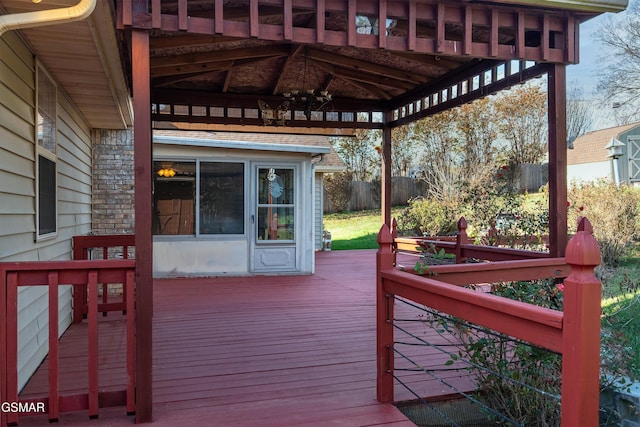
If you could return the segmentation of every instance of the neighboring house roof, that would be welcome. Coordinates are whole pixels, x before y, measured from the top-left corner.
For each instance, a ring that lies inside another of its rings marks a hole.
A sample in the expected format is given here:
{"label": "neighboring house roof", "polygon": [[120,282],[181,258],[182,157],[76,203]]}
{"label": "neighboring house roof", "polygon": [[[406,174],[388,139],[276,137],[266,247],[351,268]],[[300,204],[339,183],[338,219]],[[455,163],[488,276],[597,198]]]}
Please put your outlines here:
{"label": "neighboring house roof", "polygon": [[635,127],[640,126],[640,122],[589,132],[578,137],[573,143],[574,148],[567,151],[567,165],[602,162],[607,161],[607,151],[605,148],[612,138],[616,138],[621,134]]}
{"label": "neighboring house roof", "polygon": [[297,147],[322,147],[322,160],[315,164],[316,170],[323,172],[337,172],[345,170],[346,167],[331,145],[327,136],[321,135],[272,134],[266,133],[244,133],[213,131],[194,131],[172,130],[154,130],[154,136],[165,137],[184,138],[226,142],[228,143],[220,145],[232,148],[240,148],[236,145],[234,146],[228,145],[235,142],[239,144],[247,143],[247,148],[258,149],[260,144],[271,147],[278,146],[290,146],[293,152]]}

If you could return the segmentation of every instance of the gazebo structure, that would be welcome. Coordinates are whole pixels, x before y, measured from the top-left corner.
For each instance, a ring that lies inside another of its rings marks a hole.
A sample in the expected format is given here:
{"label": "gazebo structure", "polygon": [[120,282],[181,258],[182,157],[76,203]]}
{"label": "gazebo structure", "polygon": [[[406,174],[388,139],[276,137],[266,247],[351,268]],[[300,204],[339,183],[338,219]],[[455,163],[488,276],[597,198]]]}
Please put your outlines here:
{"label": "gazebo structure", "polygon": [[[356,1],[303,0],[173,1],[121,0],[118,9],[118,27],[123,31],[126,48],[130,53],[134,114],[137,264],[136,269],[138,311],[137,390],[137,418],[144,421],[151,418],[152,269],[151,190],[152,130],[154,120],[248,125],[275,124],[290,126],[382,129],[384,138],[382,153],[382,196],[383,222],[390,225],[391,135],[393,128],[546,74],[548,81],[550,256],[562,256],[567,242],[566,171],[566,66],[579,60],[579,23],[600,13],[624,9],[626,2],[579,1],[581,2],[513,0],[490,2],[360,0]],[[321,107],[330,94],[331,109]]]}
{"label": "gazebo structure", "polygon": [[519,0],[177,0],[118,0],[116,12],[120,47],[133,99],[135,170],[135,307],[135,413],[139,423],[152,420],[153,234],[152,230],[153,130],[155,122],[184,122],[225,125],[301,128],[358,128],[382,130],[382,223],[391,225],[391,133],[395,128],[546,74],[548,86],[550,257],[562,257],[567,243],[566,169],[566,66],[579,61],[579,24],[603,12],[624,10],[627,0],[545,1]]}

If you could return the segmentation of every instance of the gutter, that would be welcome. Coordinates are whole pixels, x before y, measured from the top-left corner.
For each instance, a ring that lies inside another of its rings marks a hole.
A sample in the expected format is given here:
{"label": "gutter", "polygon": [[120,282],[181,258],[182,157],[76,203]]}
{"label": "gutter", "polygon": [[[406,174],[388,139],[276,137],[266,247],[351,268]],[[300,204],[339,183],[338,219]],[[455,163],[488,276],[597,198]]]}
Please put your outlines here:
{"label": "gutter", "polygon": [[98,0],[80,0],[77,5],[69,7],[43,10],[5,15],[0,15],[0,37],[6,32],[11,30],[72,22],[83,20],[92,14]]}

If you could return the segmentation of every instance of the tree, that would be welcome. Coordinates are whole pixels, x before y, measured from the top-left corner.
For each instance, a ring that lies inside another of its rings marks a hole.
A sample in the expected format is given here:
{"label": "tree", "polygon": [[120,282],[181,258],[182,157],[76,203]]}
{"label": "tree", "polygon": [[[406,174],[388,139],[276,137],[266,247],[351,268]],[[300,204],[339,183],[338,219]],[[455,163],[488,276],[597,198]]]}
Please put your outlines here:
{"label": "tree", "polygon": [[415,148],[416,142],[413,125],[407,125],[393,129],[391,134],[392,146],[392,176],[407,176],[409,171],[416,164],[416,155]]}
{"label": "tree", "polygon": [[441,113],[427,117],[415,123],[415,131],[421,141],[422,151],[421,163],[423,170],[423,178],[427,183],[429,195],[436,200],[444,204],[458,200],[459,188],[458,182],[459,176],[459,157],[456,153],[455,114],[453,110],[448,110]]}
{"label": "tree", "polygon": [[628,123],[640,119],[640,109],[639,105],[640,93],[640,2],[635,1],[631,4],[626,12],[606,17],[599,29],[597,35],[598,40],[605,46],[602,70],[599,74],[598,90],[602,93],[606,101],[615,109],[614,113],[618,124]]}
{"label": "tree", "polygon": [[490,98],[482,98],[472,103],[463,105],[456,110],[455,124],[460,137],[460,151],[463,158],[461,176],[469,186],[477,186],[486,181],[493,173],[499,162],[496,144],[497,134],[494,119],[494,110]]}
{"label": "tree", "polygon": [[346,165],[348,170],[356,181],[367,181],[379,174],[380,160],[375,147],[380,145],[381,135],[379,131],[374,131],[363,129],[356,129],[353,137],[338,137],[333,139],[332,144],[337,153]]}
{"label": "tree", "polygon": [[567,95],[567,103],[566,107],[567,121],[567,135],[568,141],[572,141],[579,136],[582,135],[591,130],[593,123],[594,114],[591,102],[585,99],[583,89],[574,84],[569,89]]}
{"label": "tree", "polygon": [[517,165],[525,163],[538,163],[542,161],[547,153],[547,96],[540,86],[530,84],[516,87],[499,95],[494,103],[497,128],[502,137],[509,143],[510,147],[508,155],[510,161]]}

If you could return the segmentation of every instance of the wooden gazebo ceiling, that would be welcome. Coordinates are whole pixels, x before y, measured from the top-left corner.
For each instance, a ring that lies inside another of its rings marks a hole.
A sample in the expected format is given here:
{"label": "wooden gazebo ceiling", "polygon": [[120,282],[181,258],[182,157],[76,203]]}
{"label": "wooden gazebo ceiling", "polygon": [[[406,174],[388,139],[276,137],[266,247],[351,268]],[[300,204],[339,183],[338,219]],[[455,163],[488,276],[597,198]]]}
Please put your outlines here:
{"label": "wooden gazebo ceiling", "polygon": [[[498,65],[512,70],[512,61],[533,61],[537,64],[577,62],[577,24],[593,13],[508,5],[493,5],[476,2],[361,0],[356,1],[318,0],[152,1],[148,13],[134,13],[137,2],[124,1],[121,28],[132,27],[150,29],[150,70],[155,119],[182,121],[241,124],[261,124],[257,103],[259,98],[274,106],[283,101],[282,94],[295,89],[327,90],[334,97],[329,109],[335,112],[352,112],[349,121],[355,122],[355,112],[395,111],[396,120],[407,114],[411,117],[432,106],[434,93],[438,105],[466,95],[465,103],[476,90],[476,97],[486,95],[484,72],[491,74],[488,84],[503,88],[499,74],[513,84],[544,73],[544,66],[523,74],[524,65],[513,66],[520,72],[513,78],[497,70]],[[346,124],[342,116],[333,119],[323,114],[313,126],[337,127]],[[380,127],[370,116],[363,127]],[[304,119],[294,116],[287,120],[305,126]]]}

